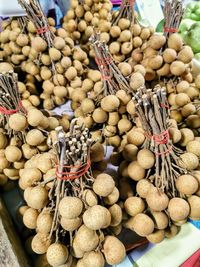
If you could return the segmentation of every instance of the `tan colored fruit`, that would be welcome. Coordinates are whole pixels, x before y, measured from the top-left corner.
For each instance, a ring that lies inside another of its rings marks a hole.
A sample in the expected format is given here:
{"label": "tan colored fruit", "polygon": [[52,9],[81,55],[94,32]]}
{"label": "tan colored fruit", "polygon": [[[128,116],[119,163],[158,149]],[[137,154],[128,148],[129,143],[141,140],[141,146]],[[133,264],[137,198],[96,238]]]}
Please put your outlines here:
{"label": "tan colored fruit", "polygon": [[94,205],[86,210],[83,215],[83,221],[86,226],[90,229],[94,230],[98,230],[106,228],[110,225],[111,221],[111,215],[109,211],[105,207],[98,205]]}
{"label": "tan colored fruit", "polygon": [[146,198],[146,197],[148,193],[151,189],[153,186],[149,181],[145,179],[142,179],[138,181],[136,187],[136,191],[139,195],[140,197],[145,198]]}
{"label": "tan colored fruit", "polygon": [[28,208],[25,212],[23,216],[23,222],[26,227],[30,229],[35,229],[36,227],[37,218],[39,214],[38,211],[32,208]]}
{"label": "tan colored fruit", "polygon": [[190,210],[189,204],[188,204],[186,200],[179,198],[175,197],[177,198],[173,198],[169,201],[168,210],[170,218],[174,221],[180,221],[186,219],[188,217]]}
{"label": "tan colored fruit", "polygon": [[36,129],[33,129],[29,131],[26,136],[26,142],[31,146],[35,146],[39,145],[43,142],[45,138],[43,134],[40,130]]}
{"label": "tan colored fruit", "polygon": [[120,103],[119,99],[114,95],[109,95],[105,97],[104,97],[101,102],[101,107],[104,111],[108,112],[112,112],[114,111],[119,107]]}
{"label": "tan colored fruit", "polygon": [[47,250],[51,243],[50,239],[48,239],[48,238],[45,234],[41,233],[38,233],[33,237],[31,245],[34,252],[38,254],[43,254],[47,252]]}
{"label": "tan colored fruit", "polygon": [[99,242],[99,238],[96,232],[97,231],[92,230],[88,228],[84,225],[82,225],[78,230],[75,238],[78,246],[83,252],[88,252],[93,250],[97,247]]}
{"label": "tan colored fruit", "polygon": [[140,213],[133,217],[131,218],[128,223],[130,225],[130,229],[134,231],[139,235],[145,237],[151,234],[154,230],[154,223],[152,219],[147,215],[142,213]]}
{"label": "tan colored fruit", "polygon": [[145,203],[141,198],[137,197],[130,197],[128,198],[127,198],[124,204],[124,207],[126,211],[130,216],[134,216],[138,214],[143,212],[145,208]]}
{"label": "tan colored fruit", "polygon": [[120,206],[116,204],[113,205],[108,209],[111,215],[111,221],[110,226],[115,227],[119,225],[122,221],[122,210]]}
{"label": "tan colored fruit", "polygon": [[135,161],[131,162],[128,166],[128,174],[130,178],[136,181],[138,181],[144,178],[145,176],[145,169],[141,167],[137,161]]}
{"label": "tan colored fruit", "polygon": [[181,107],[187,104],[191,101],[189,97],[186,93],[178,93],[176,96],[175,100],[176,104],[177,105]]}
{"label": "tan colored fruit", "polygon": [[166,63],[172,63],[176,58],[177,54],[175,50],[170,48],[166,48],[163,53],[163,58]]}
{"label": "tan colored fruit", "polygon": [[176,187],[180,193],[184,194],[185,195],[191,195],[195,193],[198,189],[199,185],[197,179],[191,175],[187,174],[186,175],[182,175],[177,178],[176,183]]}
{"label": "tan colored fruit", "polygon": [[105,173],[102,173],[97,176],[93,184],[93,189],[96,194],[100,196],[106,197],[112,193],[115,187],[115,183],[112,177],[109,175]]}
{"label": "tan colored fruit", "polygon": [[170,128],[169,131],[170,137],[173,143],[173,144],[178,143],[181,139],[181,134],[180,130],[174,127]]}
{"label": "tan colored fruit", "polygon": [[59,266],[63,264],[67,261],[68,257],[68,250],[66,246],[62,244],[58,243],[54,243],[50,245],[47,250],[47,255],[46,253],[48,263],[52,266]]}
{"label": "tan colored fruit", "polygon": [[155,228],[159,229],[163,230],[161,229],[166,229],[169,223],[169,219],[167,215],[163,212],[151,211],[152,216],[155,224]]}
{"label": "tan colored fruit", "polygon": [[105,260],[102,253],[99,251],[95,252],[97,251],[90,251],[92,252],[85,253],[83,258],[83,262],[84,266],[91,267],[104,267],[105,263]]}
{"label": "tan colored fruit", "polygon": [[6,159],[10,162],[16,162],[20,160],[22,156],[22,152],[21,151],[18,147],[13,145],[10,145],[6,147],[5,151],[5,155]]}
{"label": "tan colored fruit", "polygon": [[200,197],[195,195],[191,196],[187,199],[187,200],[190,206],[190,212],[189,217],[194,220],[199,220],[200,218]]}
{"label": "tan colored fruit", "polygon": [[180,51],[183,45],[183,41],[181,36],[177,33],[174,33],[170,35],[168,39],[168,47],[174,49],[176,51]]}
{"label": "tan colored fruit", "polygon": [[40,213],[37,219],[37,232],[41,232],[46,234],[50,233],[50,232],[52,225],[53,219],[52,215],[48,212],[44,212]]}
{"label": "tan colored fruit", "polygon": [[146,199],[147,203],[151,210],[156,211],[161,211],[166,209],[168,205],[169,201],[169,200],[168,196],[164,193],[160,191],[156,188],[154,188],[148,193]]}
{"label": "tan colored fruit", "polygon": [[146,237],[149,242],[157,244],[155,243],[159,243],[164,240],[165,236],[165,231],[163,230],[156,230],[156,231]]}
{"label": "tan colored fruit", "polygon": [[175,236],[179,231],[180,229],[181,228],[173,224],[170,226],[171,227],[165,230],[165,235],[167,238],[171,238]]}
{"label": "tan colored fruit", "polygon": [[107,121],[108,117],[107,113],[101,108],[96,108],[93,113],[92,116],[93,120],[97,123],[103,123]]}
{"label": "tan colored fruit", "polygon": [[153,167],[155,162],[155,157],[154,155],[150,150],[146,149],[142,149],[138,152],[137,156],[137,160],[140,166],[145,169],[149,169]]}
{"label": "tan colored fruit", "polygon": [[127,144],[123,149],[122,153],[125,160],[130,161],[130,162],[136,159],[137,154],[138,150],[138,147],[132,144]]}
{"label": "tan colored fruit", "polygon": [[127,135],[127,139],[128,143],[133,144],[137,146],[138,146],[142,145],[145,139],[145,138],[144,134],[136,129],[132,129]]}
{"label": "tan colored fruit", "polygon": [[198,166],[199,165],[199,161],[198,157],[195,154],[188,152],[185,153],[180,156],[179,163],[179,165],[184,168],[191,171],[191,170],[195,170]]}
{"label": "tan colored fruit", "polygon": [[67,219],[73,219],[78,217],[81,213],[83,208],[83,204],[81,200],[79,199],[80,198],[67,196],[63,198],[62,199],[59,204],[59,211],[62,217],[66,218]]}
{"label": "tan colored fruit", "polygon": [[119,197],[119,191],[116,186],[111,194],[110,194],[106,197],[104,199],[105,204],[109,205],[113,205],[114,204],[118,201]]}
{"label": "tan colored fruit", "polygon": [[178,76],[182,75],[185,71],[186,69],[186,67],[184,63],[180,61],[176,60],[177,61],[172,62],[170,66],[170,70],[173,75]]}
{"label": "tan colored fruit", "polygon": [[82,219],[78,217],[73,219],[67,219],[63,217],[61,217],[60,223],[63,229],[64,229],[69,232],[71,232],[77,230],[80,226],[82,222]]}
{"label": "tan colored fruit", "polygon": [[[28,196],[27,201],[26,199],[28,206],[29,206],[35,209],[42,209],[46,204],[48,200],[48,191],[43,187],[39,185],[36,186],[30,189],[30,194]],[[28,187],[27,189],[29,189]]]}
{"label": "tan colored fruit", "polygon": [[23,131],[27,126],[27,121],[25,116],[21,114],[17,113],[12,115],[9,117],[9,122],[8,122],[11,129],[15,130],[16,131]]}
{"label": "tan colored fruit", "polygon": [[184,128],[180,129],[182,137],[181,136],[180,145],[182,146],[186,146],[189,142],[194,140],[194,134],[192,130],[187,128]]}
{"label": "tan colored fruit", "polygon": [[111,265],[116,265],[123,261],[123,260],[125,257],[126,253],[125,248],[123,244],[120,240],[113,236],[106,236],[105,241],[104,239],[103,249],[102,251],[105,257],[107,263]]}
{"label": "tan colored fruit", "polygon": [[87,205],[91,207],[98,204],[98,200],[97,196],[94,192],[93,190],[87,189],[85,191],[84,189],[83,197]]}

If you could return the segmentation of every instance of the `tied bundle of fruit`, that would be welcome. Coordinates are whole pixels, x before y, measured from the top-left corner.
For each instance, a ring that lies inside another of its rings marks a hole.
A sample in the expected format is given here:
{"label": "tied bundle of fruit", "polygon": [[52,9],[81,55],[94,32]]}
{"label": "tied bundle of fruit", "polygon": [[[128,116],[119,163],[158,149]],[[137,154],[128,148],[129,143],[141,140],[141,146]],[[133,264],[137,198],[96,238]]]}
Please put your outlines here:
{"label": "tied bundle of fruit", "polygon": [[17,78],[17,76],[12,70],[6,73],[0,74],[0,126],[6,130],[7,130],[8,135],[10,135],[14,133],[16,136],[21,137],[21,132],[23,132],[27,126],[27,123],[25,118],[26,110],[23,106],[22,101],[21,101],[18,89]]}
{"label": "tied bundle of fruit", "polygon": [[164,35],[167,37],[171,35],[172,33],[177,32],[182,18],[184,13],[183,6],[182,2],[178,0],[170,1],[172,0],[167,0],[165,1],[164,12],[164,26],[163,31],[164,29]]}
{"label": "tied bundle of fruit", "polygon": [[[0,104],[0,151],[1,149],[0,158],[0,184],[4,186],[8,180],[14,181],[20,178],[19,183],[20,187],[23,189],[40,180],[42,176],[41,172],[48,170],[49,166],[51,167],[50,159],[45,161],[47,167],[44,167],[42,158],[46,157],[49,150],[47,143],[47,132],[53,134],[54,129],[58,126],[64,124],[65,131],[69,128],[69,121],[65,114],[61,117],[57,116],[57,118],[47,112],[38,110],[33,106],[26,106],[26,110],[24,107],[24,100],[21,101],[19,96],[17,76],[13,71],[7,72],[9,73],[0,74],[0,93],[1,97]],[[23,169],[29,166],[29,170],[22,175]],[[34,158],[31,163],[28,159]],[[39,156],[44,153],[43,157]],[[38,170],[36,167],[37,164]]]}
{"label": "tied bundle of fruit", "polygon": [[44,39],[47,43],[49,48],[52,47],[53,43],[52,42],[54,38],[54,34],[53,33],[49,28],[49,26],[47,18],[45,17],[39,2],[36,0],[32,0],[28,1],[28,2],[23,0],[19,0],[19,4],[24,8],[30,21],[32,21],[35,27],[37,34],[41,35],[42,39]]}
{"label": "tied bundle of fruit", "polygon": [[[152,28],[146,28],[141,26],[136,20],[137,16],[134,11],[134,1],[130,0],[124,1],[122,1],[119,11],[114,12],[112,15],[112,25],[110,29],[109,34],[103,33],[100,35],[101,40],[105,42],[108,46],[110,52],[114,59],[117,63],[121,63],[127,60],[133,69],[134,65],[131,55],[132,56],[138,59],[143,50],[146,46],[148,40],[155,30]],[[90,56],[95,57],[94,49],[93,51],[92,47],[90,51]]]}
{"label": "tied bundle of fruit", "polygon": [[[89,129],[103,131],[103,135],[107,140],[109,144],[116,147],[120,146],[122,136],[132,128],[132,122],[129,118],[130,107],[132,103],[131,98],[131,90],[127,79],[116,65],[105,43],[99,40],[99,33],[91,37],[91,41],[94,47],[96,55],[96,61],[100,70],[88,70],[88,78],[83,83],[84,87],[79,92],[79,93],[84,90],[84,97],[80,102],[80,93],[78,96],[75,91],[71,97],[74,102],[78,100],[80,104],[78,109],[75,110],[75,115],[78,119],[78,123],[85,123]],[[130,67],[128,63],[122,63],[124,68],[122,71],[130,73]],[[97,78],[94,85],[95,77]],[[100,136],[102,137],[101,131]]]}
{"label": "tied bundle of fruit", "polygon": [[[102,80],[103,84],[103,88],[102,93],[105,96],[112,94],[114,94],[119,90],[123,90],[129,94],[130,90],[129,85],[127,80],[122,74],[119,69],[116,65],[110,53],[106,44],[100,40],[100,34],[96,33],[95,35],[91,36],[90,41],[91,42],[95,52],[95,60],[101,73]],[[129,68],[127,64],[123,67],[127,69],[126,71],[130,74],[130,66]]]}
{"label": "tied bundle of fruit", "polygon": [[[71,123],[68,134],[64,132],[61,127],[56,128],[56,136],[50,135],[48,143],[52,146],[52,150],[46,158],[49,158],[51,153],[51,161],[54,165],[47,171],[43,170],[43,178],[37,182],[33,183],[27,187],[24,192],[24,197],[27,203],[27,207],[23,213],[23,222],[28,228],[36,230],[36,234],[32,237],[31,246],[33,251],[38,254],[45,254],[47,261],[50,266],[58,266],[72,262],[78,266],[89,266],[104,267],[106,262],[113,265],[121,262],[125,256],[125,249],[123,245],[116,237],[109,235],[107,231],[121,231],[122,212],[120,206],[116,203],[119,197],[119,193],[111,176],[105,173],[98,174],[94,179],[91,169],[91,162],[98,162],[103,160],[104,152],[100,144],[93,144],[89,130],[82,125],[78,127],[76,118]],[[28,174],[24,175],[24,180]],[[42,165],[45,167],[46,163]]]}
{"label": "tied bundle of fruit", "polygon": [[[146,139],[143,145],[146,150],[147,155],[148,151],[152,151],[155,156],[152,157],[152,161],[149,162],[149,167],[147,161],[146,162],[147,165],[145,169],[153,168],[155,162],[155,177],[151,176],[152,181],[157,188],[164,192],[165,191],[171,197],[178,196],[175,186],[175,182],[178,176],[185,173],[187,171],[181,168],[180,169],[178,160],[182,152],[182,151],[177,148],[173,146],[170,140],[169,129],[169,107],[167,102],[166,93],[166,89],[159,86],[161,85],[157,85],[154,90],[143,88],[135,94],[134,100],[137,113],[138,113],[145,132]],[[141,160],[145,157],[142,156],[142,151],[139,152]],[[144,155],[145,155],[145,150],[143,151]],[[145,163],[141,165],[144,166]]]}
{"label": "tied bundle of fruit", "polygon": [[[141,236],[145,236],[150,242],[156,243],[160,242],[166,237],[171,237],[178,233],[179,226],[185,223],[189,217],[198,220],[200,213],[196,210],[200,203],[199,192],[200,187],[198,173],[199,159],[194,150],[194,144],[187,145],[190,152],[184,150],[184,146],[182,146],[186,132],[190,132],[189,128],[180,130],[181,135],[178,143],[176,143],[176,137],[180,134],[176,123],[169,119],[169,104],[167,103],[166,90],[157,85],[153,90],[142,88],[136,93],[134,99],[136,111],[140,118],[143,130],[135,128],[127,134],[127,144],[122,154],[125,160],[121,162],[119,169],[119,174],[123,176],[119,185],[120,196],[125,199],[124,208],[128,215],[125,226],[134,231]],[[135,183],[137,195],[135,196],[131,187],[130,179]],[[195,145],[199,146],[199,142]]]}
{"label": "tied bundle of fruit", "polygon": [[[180,76],[185,80],[192,80],[191,67],[191,62],[193,58],[193,54],[192,49],[188,46],[184,45],[181,36],[177,33],[179,25],[182,15],[183,11],[181,3],[178,1],[166,1],[165,7],[165,11],[164,34],[155,34],[151,35],[147,41],[142,44],[140,49],[133,50],[132,55],[132,60],[128,62],[133,66],[134,72],[136,70],[137,74],[135,74],[136,78],[131,80],[135,81],[138,75],[141,81],[141,77],[140,73],[144,75],[146,81],[152,81],[159,80],[163,78],[167,79],[175,76],[179,77]],[[141,64],[145,70],[141,70],[141,68],[137,66]],[[175,16],[175,11],[177,13]]]}

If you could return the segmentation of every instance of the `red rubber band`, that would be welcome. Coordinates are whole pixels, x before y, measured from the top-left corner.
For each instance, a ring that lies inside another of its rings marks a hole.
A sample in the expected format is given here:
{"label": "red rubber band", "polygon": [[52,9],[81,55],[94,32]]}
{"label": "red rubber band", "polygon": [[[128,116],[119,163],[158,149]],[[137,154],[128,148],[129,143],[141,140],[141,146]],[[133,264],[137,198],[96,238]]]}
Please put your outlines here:
{"label": "red rubber band", "polygon": [[105,61],[101,58],[96,57],[95,60],[98,66],[103,66],[101,65],[106,66]]}
{"label": "red rubber band", "polygon": [[90,159],[88,159],[88,160],[85,164],[81,165],[73,166],[66,166],[65,164],[64,168],[70,168],[68,169],[74,168],[72,169],[77,168],[78,170],[74,172],[68,171],[70,172],[65,171],[67,172],[60,172],[59,169],[59,165],[56,165],[56,177],[61,180],[73,180],[79,178],[85,174],[89,169],[91,165]]}
{"label": "red rubber band", "polygon": [[108,58],[105,58],[106,63],[109,64],[112,62],[112,58],[110,57],[106,57]]}
{"label": "red rubber band", "polygon": [[25,111],[26,112],[25,108],[23,106],[21,101],[20,101],[17,108],[15,109],[10,109],[10,110],[3,107],[0,107],[0,113],[4,114],[5,115],[11,115],[17,113],[21,110]]}
{"label": "red rubber band", "polygon": [[170,106],[164,103],[162,103],[161,102],[160,107],[169,109],[170,107]]}
{"label": "red rubber band", "polygon": [[42,27],[37,29],[37,34],[42,34],[48,31],[49,31],[49,26],[45,27]]}
{"label": "red rubber band", "polygon": [[159,152],[155,152],[155,155],[159,156],[163,155],[167,155],[167,154],[171,152],[169,151],[171,151],[173,147],[171,146],[170,148],[163,152],[157,153]]}
{"label": "red rubber band", "polygon": [[107,64],[110,64],[112,60],[111,57],[105,58],[100,58],[96,57],[95,60],[98,66],[102,66],[106,68],[107,68]]}
{"label": "red rubber band", "polygon": [[106,75],[103,75],[101,76],[103,80],[111,80],[111,77]]}
{"label": "red rubber band", "polygon": [[167,144],[169,141],[170,137],[169,133],[169,129],[165,130],[167,131],[164,131],[161,133],[157,135],[150,135],[149,133],[145,133],[145,136],[150,139],[154,140],[156,144]]}
{"label": "red rubber band", "polygon": [[174,33],[177,32],[177,29],[174,28],[164,27],[164,32]]}

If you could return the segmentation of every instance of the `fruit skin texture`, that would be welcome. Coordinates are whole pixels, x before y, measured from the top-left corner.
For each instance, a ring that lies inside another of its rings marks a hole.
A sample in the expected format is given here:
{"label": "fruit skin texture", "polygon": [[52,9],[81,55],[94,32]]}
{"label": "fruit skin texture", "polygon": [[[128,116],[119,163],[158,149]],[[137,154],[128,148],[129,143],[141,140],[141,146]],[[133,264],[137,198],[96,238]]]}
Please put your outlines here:
{"label": "fruit skin texture", "polygon": [[38,185],[32,188],[30,188],[30,196],[29,194],[27,201],[26,199],[28,206],[29,206],[35,209],[42,209],[47,204],[48,198],[48,191],[43,187]]}
{"label": "fruit skin texture", "polygon": [[12,129],[16,131],[22,131],[26,128],[27,124],[27,122],[26,117],[21,114],[16,113],[16,114],[11,115],[9,118],[9,125],[11,128]]}
{"label": "fruit skin texture", "polygon": [[105,261],[103,256],[101,252],[100,252],[90,251],[92,252],[85,253],[84,257],[83,258],[84,264],[88,267],[104,267],[105,263]]}
{"label": "fruit skin texture", "polygon": [[143,167],[144,169],[148,169],[152,168],[155,162],[155,158],[154,154],[149,150],[147,149],[143,149],[139,151],[137,157],[138,162],[142,168]]}
{"label": "fruit skin texture", "polygon": [[111,265],[115,265],[120,263],[125,257],[126,253],[125,248],[121,241],[115,237],[113,236],[107,236],[104,241],[103,250],[104,255],[106,259],[106,262]]}
{"label": "fruit skin texture", "polygon": [[195,195],[193,195],[188,198],[188,202],[190,206],[190,213],[189,215],[191,219],[196,220],[200,220],[200,197]]}
{"label": "fruit skin texture", "polygon": [[140,213],[130,219],[130,225],[132,225],[130,229],[131,229],[137,233],[139,235],[144,237],[151,234],[154,230],[154,223],[152,219],[148,216],[146,214]]}
{"label": "fruit skin texture", "polygon": [[169,202],[169,198],[168,197],[165,193],[161,192],[158,189],[154,188],[156,189],[152,189],[147,195],[146,199],[147,203],[151,210],[156,211],[161,211],[167,208]]}
{"label": "fruit skin texture", "polygon": [[59,211],[62,217],[69,219],[73,219],[77,217],[81,214],[83,208],[83,204],[81,200],[79,198],[75,197],[71,197],[67,196],[62,199],[59,204]]}
{"label": "fruit skin texture", "polygon": [[138,182],[137,183],[136,187],[136,191],[139,195],[142,198],[146,198],[146,197],[153,186],[148,180],[144,179],[143,179]]}
{"label": "fruit skin texture", "polygon": [[132,161],[128,166],[128,174],[130,177],[132,179],[136,181],[138,181],[144,178],[145,176],[145,169],[141,167],[139,163],[136,161]]}
{"label": "fruit skin texture", "polygon": [[95,250],[98,245],[99,241],[99,238],[96,232],[96,231],[90,229],[83,224],[78,230],[76,236],[75,235],[74,242],[76,239],[77,245],[81,251],[85,252],[89,252],[93,250]]}
{"label": "fruit skin texture", "polygon": [[179,192],[186,195],[191,195],[195,193],[198,189],[199,185],[198,186],[198,181],[191,175],[182,175],[178,177],[176,181],[176,186]]}
{"label": "fruit skin texture", "polygon": [[33,237],[31,245],[34,252],[38,254],[44,254],[47,250],[51,243],[51,242],[45,234],[41,233],[38,233]]}
{"label": "fruit skin texture", "polygon": [[23,216],[23,222],[26,227],[30,229],[35,229],[36,227],[37,218],[39,214],[37,210],[30,208],[28,208],[25,212]]}
{"label": "fruit skin texture", "polygon": [[97,176],[93,185],[93,189],[96,194],[103,197],[106,197],[112,193],[114,189],[115,185],[113,178],[110,175],[103,173]]}
{"label": "fruit skin texture", "polygon": [[162,230],[166,228],[167,228],[167,227],[169,223],[169,219],[167,215],[165,214],[167,213],[161,212],[152,212],[154,211],[151,212],[154,220],[156,230],[157,229]]}
{"label": "fruit skin texture", "polygon": [[188,204],[186,200],[179,198],[175,197],[177,198],[173,198],[169,201],[168,210],[170,218],[174,221],[181,221],[187,218],[189,214],[190,210],[189,204]]}
{"label": "fruit skin texture", "polygon": [[157,230],[151,234],[147,236],[147,240],[152,243],[160,243],[165,238],[165,234],[164,230]]}
{"label": "fruit skin texture", "polygon": [[138,214],[139,213],[143,212],[145,208],[145,203],[141,198],[137,197],[131,197],[127,198],[124,204],[125,209],[127,213],[131,216],[134,216]]}
{"label": "fruit skin texture", "polygon": [[100,205],[94,205],[94,206],[89,208],[84,212],[83,217],[83,221],[86,226],[90,229],[94,230],[98,230],[103,228],[107,228],[110,225],[111,221],[111,215],[109,211],[104,207]]}
{"label": "fruit skin texture", "polygon": [[53,243],[55,244],[51,244],[47,250],[47,260],[51,266],[55,267],[59,266],[63,264],[67,261],[68,255],[68,251],[67,247],[63,245],[58,243]]}

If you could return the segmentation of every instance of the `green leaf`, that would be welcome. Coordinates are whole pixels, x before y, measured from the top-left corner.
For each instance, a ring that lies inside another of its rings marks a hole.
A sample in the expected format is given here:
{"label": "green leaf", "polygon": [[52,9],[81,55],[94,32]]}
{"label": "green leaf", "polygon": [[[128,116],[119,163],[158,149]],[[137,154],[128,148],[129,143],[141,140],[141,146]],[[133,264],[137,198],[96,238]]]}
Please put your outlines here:
{"label": "green leaf", "polygon": [[164,19],[160,21],[156,28],[156,32],[163,32],[164,23]]}

